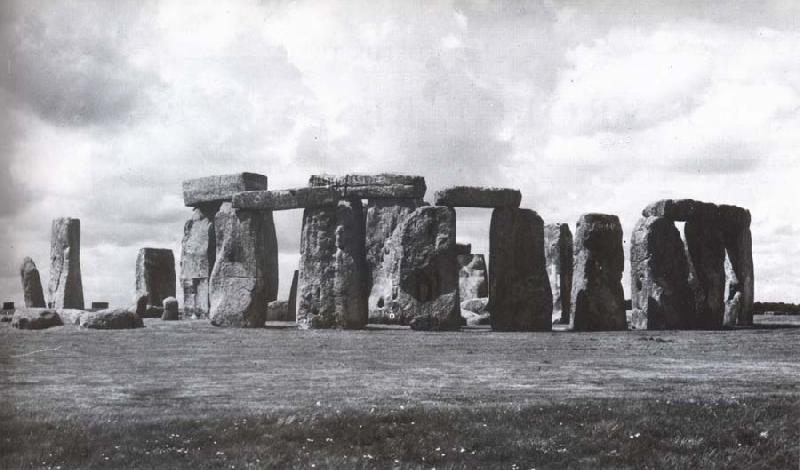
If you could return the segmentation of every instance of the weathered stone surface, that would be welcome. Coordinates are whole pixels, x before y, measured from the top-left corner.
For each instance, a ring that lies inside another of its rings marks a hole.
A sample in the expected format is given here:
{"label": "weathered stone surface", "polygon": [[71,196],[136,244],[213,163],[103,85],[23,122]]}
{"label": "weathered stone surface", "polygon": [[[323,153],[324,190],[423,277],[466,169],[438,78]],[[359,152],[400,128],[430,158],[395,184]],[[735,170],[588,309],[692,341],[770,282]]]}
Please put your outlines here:
{"label": "weathered stone surface", "polygon": [[324,175],[312,175],[308,184],[313,187],[327,187],[336,190],[340,197],[348,199],[422,199],[426,191],[425,177],[412,175],[388,174],[366,175],[353,174],[344,176]]}
{"label": "weathered stone surface", "polygon": [[182,240],[181,269],[181,284],[183,292],[184,306],[184,317],[207,318],[209,313],[209,286],[208,282],[216,257],[216,241],[214,229],[214,218],[217,209],[205,208],[195,208],[191,218],[184,224],[184,235]]}
{"label": "weathered stone surface", "polygon": [[11,325],[13,328],[30,330],[39,330],[57,326],[62,326],[63,322],[57,312],[51,309],[35,308],[26,308],[24,309],[16,309],[11,319]]}
{"label": "weathered stone surface", "polygon": [[635,227],[631,238],[630,257],[631,266],[632,326],[636,329],[677,329],[687,327],[694,316],[693,295],[688,285],[689,268],[682,239],[678,230],[672,221],[666,218],[650,216],[639,220]]}
{"label": "weathered stone surface", "polygon": [[335,207],[340,198],[336,190],[325,187],[304,187],[294,189],[266,191],[249,191],[236,194],[233,199],[233,207],[239,209],[267,210],[271,211],[307,208],[314,208]]}
{"label": "weathered stone surface", "polygon": [[552,293],[547,275],[544,248],[544,222],[534,210],[514,208],[498,208],[493,211],[490,228],[489,291],[488,309],[491,313],[492,329],[498,331],[548,331],[552,329]]}
{"label": "weathered stone surface", "polygon": [[477,298],[465,301],[461,303],[461,314],[465,321],[467,326],[491,325],[491,316],[487,309],[488,297],[483,298]]}
{"label": "weathered stone surface", "polygon": [[[176,279],[174,255],[171,249],[147,248],[141,248],[138,253],[136,264],[136,279],[135,283],[137,304],[137,314],[142,317],[147,316],[147,311],[152,307],[161,307],[165,298],[176,296]],[[142,297],[146,297],[146,305],[144,310],[138,310],[138,302]]]}
{"label": "weathered stone surface", "polygon": [[162,307],[163,311],[161,319],[165,321],[172,321],[180,319],[179,314],[179,305],[178,300],[174,297],[168,297],[163,300]]}
{"label": "weathered stone surface", "polygon": [[388,252],[386,248],[387,241],[401,221],[419,207],[419,202],[415,200],[401,200],[378,199],[369,201],[366,211],[365,224],[365,239],[369,294],[368,301],[369,323],[391,323],[391,315],[386,302],[391,296],[391,283],[392,273],[385,270],[384,265],[384,258]]}
{"label": "weathered stone surface", "polygon": [[723,231],[730,267],[730,271],[727,275],[728,294],[725,305],[725,325],[753,326],[754,296],[754,269],[752,251],[752,236],[749,226],[739,228],[730,226]]}
{"label": "weathered stone surface", "polygon": [[34,262],[30,257],[26,257],[20,269],[25,307],[30,308],[45,308],[46,304],[45,300],[39,272]]}
{"label": "weathered stone surface", "polygon": [[131,329],[144,327],[143,321],[136,313],[126,309],[110,309],[93,312],[84,312],[80,318],[80,327],[84,328],[93,329],[115,330],[120,329]]}
{"label": "weathered stone surface", "polygon": [[467,254],[457,256],[459,268],[459,293],[461,301],[469,300],[488,296],[488,277],[485,259],[483,254]]}
{"label": "weathered stone surface", "polygon": [[472,247],[471,244],[457,243],[456,244],[456,254],[457,256],[466,255],[470,255],[472,251]]}
{"label": "weathered stone surface", "polygon": [[301,328],[339,328],[356,329],[365,327],[368,320],[367,297],[367,268],[365,252],[365,225],[363,209],[359,200],[349,201],[340,201],[336,207],[308,209],[304,210],[301,240],[301,254],[298,287],[297,322]]}
{"label": "weathered stone surface", "polygon": [[296,318],[290,318],[289,313],[289,303],[284,300],[276,300],[268,303],[267,308],[266,321],[294,321]]}
{"label": "weathered stone surface", "polygon": [[719,209],[715,204],[689,199],[667,199],[654,202],[647,206],[642,212],[642,217],[664,217],[673,221],[685,221],[701,219],[709,221],[718,217],[719,213]]}
{"label": "weathered stone surface", "polygon": [[519,190],[506,188],[495,188],[460,186],[454,186],[435,192],[434,203],[437,206],[460,207],[472,207],[495,208],[506,207],[515,208],[519,207],[521,199],[521,194]]}
{"label": "weathered stone surface", "polygon": [[80,220],[71,218],[59,218],[52,221],[51,241],[50,278],[48,289],[49,305],[55,308],[70,308],[83,309],[84,305],[80,261]]}
{"label": "weathered stone surface", "polygon": [[278,284],[277,242],[271,211],[235,210],[229,202],[222,204],[215,217],[214,225],[217,250],[215,262],[209,283],[210,312],[209,317],[213,325],[219,326],[261,327],[265,323],[267,303],[276,299]]}
{"label": "weathered stone surface", "polygon": [[727,230],[734,232],[750,227],[751,219],[751,213],[746,209],[741,207],[730,205],[718,205],[718,213],[721,223],[725,228]]}
{"label": "weathered stone surface", "polygon": [[289,294],[288,303],[287,321],[296,321],[297,303],[297,291],[298,287],[299,271],[295,270],[293,274],[292,282],[290,288]]}
{"label": "weathered stone surface", "polygon": [[622,239],[623,233],[618,216],[601,214],[584,214],[578,220],[574,246],[574,273],[571,297],[572,309],[570,323],[571,329],[582,331],[615,330],[623,330],[627,328],[623,289],[621,282],[624,265],[624,256]]}
{"label": "weathered stone surface", "polygon": [[571,304],[571,295],[573,272],[573,238],[568,224],[564,223],[546,224],[544,229],[545,241],[545,252],[547,271],[553,297],[553,314],[559,324],[568,324],[570,320]]}
{"label": "weathered stone surface", "polygon": [[87,312],[85,310],[71,309],[59,309],[55,312],[57,312],[61,319],[64,325],[70,325],[79,326],[81,315]]}
{"label": "weathered stone surface", "polygon": [[461,306],[462,312],[465,310],[473,312],[477,314],[488,314],[489,312],[487,309],[489,299],[487,297],[475,298],[461,302]]}
{"label": "weathered stone surface", "polygon": [[724,268],[725,248],[722,231],[716,221],[709,222],[703,219],[695,219],[685,222],[684,231],[690,266],[689,284],[694,295],[695,309],[695,316],[688,327],[706,329],[717,329],[723,327],[724,309],[725,274]]}
{"label": "weathered stone surface", "polygon": [[206,204],[232,200],[234,194],[245,191],[259,191],[268,189],[268,178],[263,175],[251,173],[239,173],[235,174],[211,176],[188,180],[183,182],[183,194],[185,206],[194,207]]}

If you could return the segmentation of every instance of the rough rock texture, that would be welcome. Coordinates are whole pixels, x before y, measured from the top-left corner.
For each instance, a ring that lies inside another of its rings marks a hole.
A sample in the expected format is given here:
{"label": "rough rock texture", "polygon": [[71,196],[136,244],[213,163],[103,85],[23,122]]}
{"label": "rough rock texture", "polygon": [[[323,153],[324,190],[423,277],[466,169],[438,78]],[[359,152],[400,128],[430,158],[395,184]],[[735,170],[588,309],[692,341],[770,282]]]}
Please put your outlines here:
{"label": "rough rock texture", "polygon": [[184,301],[184,317],[207,318],[209,313],[209,286],[208,282],[216,257],[216,239],[214,229],[214,217],[218,208],[214,207],[194,208],[192,216],[184,225],[184,235],[182,240],[181,269],[180,275]]}
{"label": "rough rock texture", "polygon": [[624,267],[623,234],[618,216],[601,214],[584,214],[578,220],[574,246],[574,273],[571,297],[572,309],[570,323],[571,329],[583,331],[612,330],[625,330],[627,326],[623,289],[621,282]]}
{"label": "rough rock texture", "polygon": [[20,269],[20,274],[22,282],[24,301],[25,307],[30,308],[45,308],[46,304],[40,277],[39,272],[34,262],[30,257],[26,257]]}
{"label": "rough rock texture", "polygon": [[211,323],[216,326],[262,327],[265,321],[267,303],[276,299],[278,285],[277,240],[271,211],[235,210],[229,202],[222,204],[215,217],[214,226],[217,250],[215,263],[209,282],[210,314]]}
{"label": "rough rock texture", "polygon": [[325,175],[312,175],[308,184],[313,187],[327,187],[336,190],[340,197],[347,199],[422,199],[426,191],[425,177],[413,175],[389,174],[366,175],[352,174],[343,176]]}
{"label": "rough rock texture", "polygon": [[459,293],[461,301],[469,300],[488,296],[488,277],[485,259],[483,254],[467,254],[457,256],[459,268]]}
{"label": "rough rock texture", "polygon": [[71,325],[78,326],[80,323],[81,314],[82,315],[87,312],[85,310],[69,309],[60,309],[56,311],[60,317],[64,325]]}
{"label": "rough rock texture", "polygon": [[168,297],[163,300],[163,312],[161,318],[162,320],[169,321],[179,320],[179,305],[178,300],[174,297]]}
{"label": "rough rock texture", "polygon": [[283,300],[276,300],[271,302],[267,306],[266,321],[294,321],[295,318],[289,318],[289,306],[287,301]]}
{"label": "rough rock texture", "polygon": [[93,312],[86,312],[80,316],[80,327],[91,329],[104,329],[108,330],[125,329],[131,329],[144,327],[143,321],[136,313],[126,309],[110,309]]}
{"label": "rough rock texture", "polygon": [[568,324],[570,319],[571,305],[571,293],[573,273],[573,238],[568,224],[562,223],[546,224],[544,229],[545,241],[545,253],[547,270],[553,297],[553,316],[557,318],[557,322],[561,324]]}
{"label": "rough rock texture", "polygon": [[11,325],[13,328],[30,330],[39,330],[57,326],[63,326],[62,320],[56,311],[51,309],[35,308],[26,308],[24,309],[17,309],[14,313],[11,319]]}
{"label": "rough rock texture", "polygon": [[544,240],[544,222],[537,213],[529,209],[507,208],[498,208],[493,211],[490,228],[489,291],[488,309],[491,313],[492,329],[498,331],[548,331],[552,329],[552,294],[545,265]]}
{"label": "rough rock texture", "polygon": [[297,291],[298,287],[299,271],[295,270],[293,274],[292,282],[290,288],[288,302],[287,321],[296,321],[297,303]]}
{"label": "rough rock texture", "polygon": [[701,219],[712,219],[717,217],[719,213],[719,209],[715,204],[689,199],[665,199],[649,204],[642,212],[642,217],[648,217],[653,216],[660,217],[664,217],[673,221],[685,221]]}
{"label": "rough rock texture", "polygon": [[259,191],[268,189],[268,178],[264,175],[249,173],[238,173],[236,174],[211,176],[188,180],[183,182],[183,194],[185,206],[194,207],[210,203],[216,203],[232,200],[234,194],[245,191]]}
{"label": "rough rock texture", "polygon": [[303,328],[341,328],[356,329],[365,327],[368,321],[367,298],[367,268],[365,252],[364,218],[363,209],[359,200],[349,201],[340,201],[336,207],[309,209],[304,211],[301,239],[301,253],[298,288],[297,324]]}
{"label": "rough rock texture", "polygon": [[401,221],[419,207],[419,202],[415,200],[404,200],[378,199],[369,201],[366,211],[365,224],[365,234],[366,258],[368,273],[368,286],[370,290],[368,301],[369,323],[391,323],[391,313],[388,308],[387,297],[391,297],[391,283],[392,273],[384,270],[384,258],[387,253],[387,241]]}
{"label": "rough rock texture", "polygon": [[50,279],[48,289],[49,305],[55,308],[68,308],[83,309],[84,305],[80,261],[80,220],[71,218],[60,218],[53,220],[51,235]]}
{"label": "rough rock texture", "polygon": [[336,190],[325,187],[305,187],[296,189],[265,191],[249,191],[236,194],[233,199],[233,207],[240,209],[268,210],[272,211],[308,208],[335,207],[340,197]]}
{"label": "rough rock texture", "polygon": [[457,243],[456,244],[456,253],[458,256],[465,255],[470,255],[472,251],[471,252],[472,248],[471,244]]}
{"label": "rough rock texture", "polygon": [[467,326],[491,325],[491,316],[487,309],[488,297],[467,300],[461,303],[461,314],[465,321]]}
{"label": "rough rock texture", "polygon": [[631,238],[630,257],[631,266],[632,326],[636,329],[678,329],[687,327],[694,316],[693,295],[688,284],[689,267],[680,233],[672,221],[666,218],[650,216],[640,219],[635,227]]}
{"label": "rough rock texture", "polygon": [[711,329],[717,329],[723,327],[724,309],[725,274],[724,268],[725,254],[725,247],[722,232],[717,222],[699,218],[685,222],[684,231],[690,265],[689,283],[694,295],[695,309],[695,316],[688,326],[692,328]]}
{"label": "rough rock texture", "polygon": [[[136,280],[135,284],[137,304],[137,314],[142,317],[146,317],[151,307],[161,307],[165,298],[176,296],[176,279],[174,255],[171,249],[147,248],[141,248],[138,253],[136,264]],[[146,296],[146,304],[144,309],[139,310],[138,300]]]}
{"label": "rough rock texture", "polygon": [[436,192],[434,198],[434,205],[438,206],[459,207],[477,207],[490,208],[511,207],[515,208],[520,206],[521,194],[519,190],[506,188],[495,188],[460,186],[453,186]]}
{"label": "rough rock texture", "polygon": [[750,227],[751,216],[748,210],[738,207],[721,205],[720,210],[720,215],[723,237],[730,266],[730,270],[726,272],[728,293],[725,302],[724,324],[730,326],[734,325],[743,326],[752,326],[753,322],[754,298],[754,271],[752,251],[752,237]]}

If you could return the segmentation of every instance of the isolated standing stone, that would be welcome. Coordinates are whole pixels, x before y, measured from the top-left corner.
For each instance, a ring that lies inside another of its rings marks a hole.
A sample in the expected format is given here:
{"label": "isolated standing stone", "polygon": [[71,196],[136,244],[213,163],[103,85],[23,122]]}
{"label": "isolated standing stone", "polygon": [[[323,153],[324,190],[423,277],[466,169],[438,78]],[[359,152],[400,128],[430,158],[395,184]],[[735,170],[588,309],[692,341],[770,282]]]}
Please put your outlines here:
{"label": "isolated standing stone", "polygon": [[690,265],[690,272],[689,283],[694,295],[695,307],[695,317],[690,323],[689,327],[705,329],[718,329],[723,326],[724,312],[725,270],[724,271],[725,247],[722,233],[716,219],[691,219],[684,225],[684,231]]}
{"label": "isolated standing stone", "polygon": [[339,328],[356,329],[365,327],[368,321],[367,298],[367,269],[365,252],[364,217],[360,200],[338,202],[336,206],[304,210],[301,240],[301,253],[298,288],[297,324],[304,328]]}
{"label": "isolated standing stone", "polygon": [[184,300],[184,316],[189,317],[207,318],[209,313],[209,280],[216,257],[216,241],[214,227],[214,218],[218,207],[209,207],[195,208],[191,218],[184,224],[184,235],[182,240],[181,269],[181,282]]}
{"label": "isolated standing stone", "polygon": [[624,297],[621,281],[624,265],[624,256],[622,239],[623,233],[618,216],[601,214],[584,214],[578,220],[574,246],[574,273],[571,297],[572,309],[570,323],[571,329],[580,331],[623,330],[627,328]]}
{"label": "isolated standing stone", "polygon": [[26,257],[20,269],[20,273],[22,282],[25,307],[30,308],[45,308],[46,306],[39,272],[33,261],[30,257]]}
{"label": "isolated standing stone", "polygon": [[568,224],[562,223],[546,224],[544,229],[545,239],[545,253],[549,280],[553,297],[553,315],[558,317],[558,322],[562,324],[568,324],[570,320],[571,300],[570,301],[573,273],[573,238]]}
{"label": "isolated standing stone", "polygon": [[457,256],[459,268],[459,293],[461,302],[477,298],[488,297],[488,277],[485,259],[483,254],[465,254]]}
{"label": "isolated standing stone", "polygon": [[548,331],[552,329],[552,294],[545,265],[544,240],[544,222],[534,210],[513,208],[498,208],[493,211],[490,228],[489,293],[489,302],[487,308],[491,313],[491,321],[492,329],[498,331]]}
{"label": "isolated standing stone", "polygon": [[178,300],[174,297],[168,297],[163,300],[163,306],[162,304],[163,311],[161,319],[168,321],[179,320],[179,305]]}
{"label": "isolated standing stone", "polygon": [[48,290],[49,301],[53,308],[65,308],[84,309],[84,303],[80,263],[80,220],[66,217],[53,220],[51,235],[51,251],[50,280]]}
{"label": "isolated standing stone", "polygon": [[[137,304],[142,297],[146,297],[145,308],[140,311],[137,306],[137,314],[142,317],[149,316],[148,312],[157,311],[159,316],[164,298],[175,297],[176,278],[174,256],[172,250],[155,248],[141,248],[138,253],[136,264],[136,294]],[[155,309],[151,307],[160,307]]]}
{"label": "isolated standing stone", "polygon": [[666,218],[650,216],[640,219],[636,225],[631,238],[630,256],[631,270],[632,327],[636,329],[677,329],[686,327],[694,316],[693,295],[688,284],[689,268],[682,239],[678,230],[672,221]]}

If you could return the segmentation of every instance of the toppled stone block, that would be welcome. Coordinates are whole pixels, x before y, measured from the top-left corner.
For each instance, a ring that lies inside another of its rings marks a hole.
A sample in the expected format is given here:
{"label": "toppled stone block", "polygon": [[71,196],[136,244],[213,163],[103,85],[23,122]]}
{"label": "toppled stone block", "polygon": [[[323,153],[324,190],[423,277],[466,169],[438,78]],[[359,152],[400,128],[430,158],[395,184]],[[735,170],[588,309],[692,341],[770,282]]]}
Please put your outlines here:
{"label": "toppled stone block", "polygon": [[521,193],[519,190],[506,188],[495,188],[460,186],[455,186],[436,191],[434,206],[461,207],[498,208],[504,207],[509,208],[515,208],[519,207],[521,200]]}
{"label": "toppled stone block", "polygon": [[231,201],[235,193],[246,191],[259,191],[268,189],[268,178],[263,175],[251,173],[239,173],[235,174],[210,176],[183,181],[183,194],[185,206],[196,207],[212,203]]}
{"label": "toppled stone block", "polygon": [[352,174],[343,176],[325,175],[312,175],[309,181],[311,187],[326,187],[336,190],[342,199],[423,199],[426,191],[425,177],[412,175],[388,174],[364,175]]}
{"label": "toppled stone block", "polygon": [[84,312],[80,318],[80,327],[90,329],[114,330],[123,329],[132,329],[144,327],[143,321],[136,313],[126,309],[111,309],[94,312]]}
{"label": "toppled stone block", "polygon": [[[156,248],[141,248],[138,253],[136,264],[136,283],[137,315],[147,317],[151,307],[161,307],[165,298],[176,296],[176,277],[174,256],[172,250]],[[146,297],[143,310],[138,310],[141,297]],[[160,312],[154,316],[161,317]]]}
{"label": "toppled stone block", "polygon": [[563,223],[545,224],[545,253],[547,269],[553,297],[553,314],[559,324],[569,324],[571,308],[571,295],[573,272],[573,238],[568,224]]}
{"label": "toppled stone block", "polygon": [[459,294],[461,302],[477,298],[488,297],[488,277],[485,259],[483,254],[466,254],[457,256],[457,260],[459,265]]}
{"label": "toppled stone block", "polygon": [[284,300],[276,300],[268,303],[267,308],[266,321],[294,321],[296,318],[290,318],[289,311],[289,303]]}
{"label": "toppled stone block", "polygon": [[168,297],[163,300],[162,308],[163,312],[160,320],[167,321],[174,321],[180,319],[179,312],[179,305],[178,300],[174,297]]}
{"label": "toppled stone block", "polygon": [[239,209],[266,210],[270,211],[335,207],[340,198],[336,190],[325,187],[306,187],[284,190],[240,192],[233,197],[233,207]]}
{"label": "toppled stone block", "polygon": [[45,329],[56,326],[62,326],[63,322],[58,314],[55,310],[39,308],[26,308],[24,309],[17,309],[14,313],[11,319],[11,325],[13,328],[29,330],[38,330]]}
{"label": "toppled stone block", "polygon": [[80,220],[71,218],[59,218],[52,221],[51,239],[50,278],[48,290],[49,306],[56,308],[68,308],[83,309],[84,305],[80,261]]}
{"label": "toppled stone block", "polygon": [[22,282],[24,301],[25,307],[30,308],[45,308],[46,304],[39,272],[34,262],[30,257],[26,257],[20,269],[20,274]]}

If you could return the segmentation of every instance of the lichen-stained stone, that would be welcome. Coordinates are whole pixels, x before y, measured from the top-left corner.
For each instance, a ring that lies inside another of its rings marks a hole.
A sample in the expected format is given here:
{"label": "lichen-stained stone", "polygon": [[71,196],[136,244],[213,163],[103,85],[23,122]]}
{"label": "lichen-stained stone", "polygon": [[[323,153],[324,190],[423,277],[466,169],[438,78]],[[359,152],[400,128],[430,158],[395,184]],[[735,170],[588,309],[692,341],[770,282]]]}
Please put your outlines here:
{"label": "lichen-stained stone", "polygon": [[453,186],[437,191],[434,196],[434,205],[438,206],[457,207],[474,207],[491,208],[510,207],[515,208],[519,207],[521,200],[521,193],[518,189],[502,188],[495,188],[464,186]]}
{"label": "lichen-stained stone", "polygon": [[578,221],[574,244],[574,268],[571,298],[572,308],[570,326],[573,330],[584,331],[615,330],[623,330],[627,328],[624,295],[621,280],[624,267],[624,256],[622,239],[623,233],[618,216],[601,214],[583,214]]}
{"label": "lichen-stained stone", "polygon": [[84,304],[80,260],[80,220],[68,217],[53,220],[51,234],[50,282],[48,287],[49,305],[54,308],[61,308],[84,309]]}
{"label": "lichen-stained stone", "polygon": [[46,304],[39,272],[34,262],[30,257],[26,257],[20,269],[20,273],[23,290],[24,303],[26,308],[45,308]]}
{"label": "lichen-stained stone", "polygon": [[573,238],[568,224],[564,223],[545,224],[545,253],[549,280],[553,297],[553,316],[557,318],[558,323],[565,324],[569,323],[571,307],[571,293],[573,273]]}
{"label": "lichen-stained stone", "polygon": [[695,316],[689,326],[693,328],[710,329],[718,329],[723,326],[724,310],[725,270],[724,271],[725,249],[723,235],[717,221],[708,221],[704,219],[695,219],[685,222],[684,231],[690,266],[689,284],[694,294],[695,306]]}
{"label": "lichen-stained stone", "polygon": [[492,214],[490,229],[489,286],[489,302],[487,308],[491,314],[492,329],[498,331],[548,331],[552,329],[552,295],[545,264],[544,241],[544,222],[534,210],[514,208],[496,208]]}
{"label": "lichen-stained stone", "polygon": [[180,275],[184,301],[184,317],[207,318],[209,313],[209,295],[208,282],[216,257],[216,240],[214,228],[214,217],[219,207],[213,206],[203,207],[193,209],[192,217],[184,224],[184,235],[182,240],[181,267]]}
{"label": "lichen-stained stone", "polygon": [[[143,295],[147,298],[145,312],[152,306],[161,307],[164,300],[169,297],[175,297],[176,287],[176,279],[174,255],[171,249],[147,248],[141,248],[138,253],[136,264],[136,299],[140,299]],[[146,316],[144,312],[136,311],[141,316]]]}
{"label": "lichen-stained stone", "polygon": [[297,323],[302,328],[337,328],[356,329],[365,327],[368,320],[367,298],[368,294],[363,209],[359,200],[341,201],[334,207],[313,208],[304,210],[301,240],[301,255],[298,284]]}
{"label": "lichen-stained stone", "polygon": [[233,207],[239,209],[267,210],[272,211],[312,208],[334,207],[341,198],[336,190],[325,187],[302,187],[294,189],[263,191],[249,191],[236,194],[233,198]]}
{"label": "lichen-stained stone", "polygon": [[218,175],[205,177],[188,180],[183,182],[183,194],[185,206],[196,207],[213,203],[218,203],[232,200],[234,194],[245,191],[259,191],[268,189],[268,180],[267,176],[251,173],[236,173],[238,174]]}
{"label": "lichen-stained stone", "polygon": [[457,256],[459,267],[459,293],[461,302],[477,298],[488,297],[488,277],[485,259],[483,254],[466,254]]}

